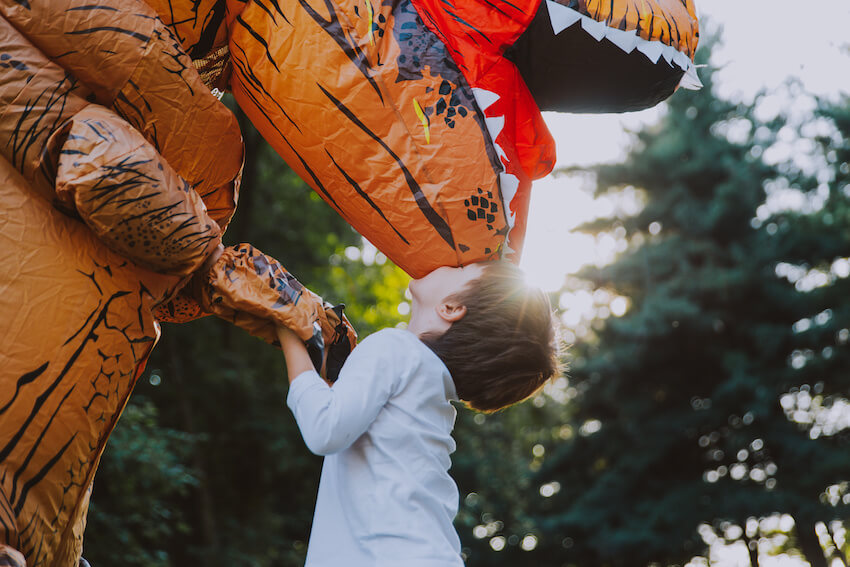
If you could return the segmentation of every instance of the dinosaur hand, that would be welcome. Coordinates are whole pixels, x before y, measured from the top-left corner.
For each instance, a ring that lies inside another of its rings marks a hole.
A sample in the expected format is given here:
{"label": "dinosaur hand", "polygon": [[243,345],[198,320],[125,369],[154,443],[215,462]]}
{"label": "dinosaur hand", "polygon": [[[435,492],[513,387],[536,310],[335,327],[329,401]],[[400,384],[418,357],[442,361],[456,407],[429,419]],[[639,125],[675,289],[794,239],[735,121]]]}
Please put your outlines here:
{"label": "dinosaur hand", "polygon": [[336,381],[343,364],[357,342],[356,331],[343,313],[345,305],[341,304],[334,306],[325,301],[323,313],[320,317],[325,343],[325,358],[322,375],[331,384]]}
{"label": "dinosaur hand", "polygon": [[192,294],[205,310],[229,321],[271,344],[279,345],[275,326],[280,325],[292,329],[306,345],[316,367],[321,369],[327,351],[327,367],[338,374],[338,369],[356,343],[356,333],[342,313],[342,306],[333,307],[300,283],[275,260],[267,256],[248,243],[226,248],[207,272],[200,271],[190,285]]}

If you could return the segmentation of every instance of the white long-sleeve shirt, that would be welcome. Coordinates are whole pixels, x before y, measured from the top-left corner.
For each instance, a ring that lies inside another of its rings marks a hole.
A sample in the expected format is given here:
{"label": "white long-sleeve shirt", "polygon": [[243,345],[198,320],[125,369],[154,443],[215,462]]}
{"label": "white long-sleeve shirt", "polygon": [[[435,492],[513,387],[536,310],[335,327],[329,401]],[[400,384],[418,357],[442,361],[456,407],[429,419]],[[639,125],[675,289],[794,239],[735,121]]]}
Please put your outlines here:
{"label": "white long-sleeve shirt", "polygon": [[448,400],[456,399],[454,384],[444,363],[410,331],[385,329],[367,337],[351,353],[332,389],[314,372],[304,372],[293,381],[287,399],[308,449],[317,454],[325,455],[307,557],[306,567],[463,567],[459,539],[453,525],[459,502],[458,488],[448,473],[455,444],[451,436],[457,412]]}

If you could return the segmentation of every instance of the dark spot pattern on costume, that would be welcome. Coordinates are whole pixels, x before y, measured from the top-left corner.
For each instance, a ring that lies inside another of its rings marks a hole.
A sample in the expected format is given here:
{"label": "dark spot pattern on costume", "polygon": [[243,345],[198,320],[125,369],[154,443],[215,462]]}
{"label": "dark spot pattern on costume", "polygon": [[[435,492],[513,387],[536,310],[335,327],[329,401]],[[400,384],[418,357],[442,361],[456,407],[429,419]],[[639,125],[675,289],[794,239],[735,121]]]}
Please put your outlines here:
{"label": "dark spot pattern on costume", "polygon": [[435,105],[424,107],[423,112],[427,117],[440,116],[448,127],[454,128],[457,114],[465,118],[470,112],[476,115],[474,98],[443,42],[427,28],[410,1],[402,1],[395,6],[393,14],[395,21],[393,32],[402,52],[397,58],[398,72],[396,82],[421,80],[426,72],[443,78],[437,91],[442,97]]}
{"label": "dark spot pattern on costume", "polygon": [[493,196],[491,191],[484,192],[482,189],[478,188],[476,193],[464,200],[464,204],[467,208],[467,216],[470,221],[484,221],[489,230],[495,230],[493,224],[495,222],[499,212],[499,200]]}

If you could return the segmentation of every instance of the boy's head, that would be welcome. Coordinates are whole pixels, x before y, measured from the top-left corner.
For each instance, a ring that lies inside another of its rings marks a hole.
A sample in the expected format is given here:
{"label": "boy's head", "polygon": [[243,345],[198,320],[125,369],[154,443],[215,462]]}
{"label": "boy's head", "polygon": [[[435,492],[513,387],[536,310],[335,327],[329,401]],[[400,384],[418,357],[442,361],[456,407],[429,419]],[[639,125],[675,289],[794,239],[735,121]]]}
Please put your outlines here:
{"label": "boy's head", "polygon": [[495,411],[526,399],[559,371],[559,348],[556,338],[551,308],[547,296],[540,290],[527,286],[520,268],[509,262],[499,261],[471,265],[463,268],[441,268],[410,284],[412,303],[409,330],[419,336],[445,363],[453,378],[459,398],[475,409],[482,411]]}

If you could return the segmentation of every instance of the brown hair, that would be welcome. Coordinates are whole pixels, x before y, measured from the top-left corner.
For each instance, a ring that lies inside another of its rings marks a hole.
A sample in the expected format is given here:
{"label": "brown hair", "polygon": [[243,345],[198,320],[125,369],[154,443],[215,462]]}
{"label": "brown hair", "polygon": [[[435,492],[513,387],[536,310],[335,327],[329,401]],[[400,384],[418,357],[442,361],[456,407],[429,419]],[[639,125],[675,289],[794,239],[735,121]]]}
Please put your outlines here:
{"label": "brown hair", "polygon": [[431,333],[421,336],[422,341],[437,354],[447,367],[454,381],[459,398],[472,408],[481,411],[492,412],[522,401],[538,391],[545,382],[560,372],[560,347],[557,341],[551,307],[547,296],[541,290],[527,286],[519,268],[506,260],[486,264],[482,276],[470,282],[466,288],[451,298],[466,306],[466,314],[442,334]]}

